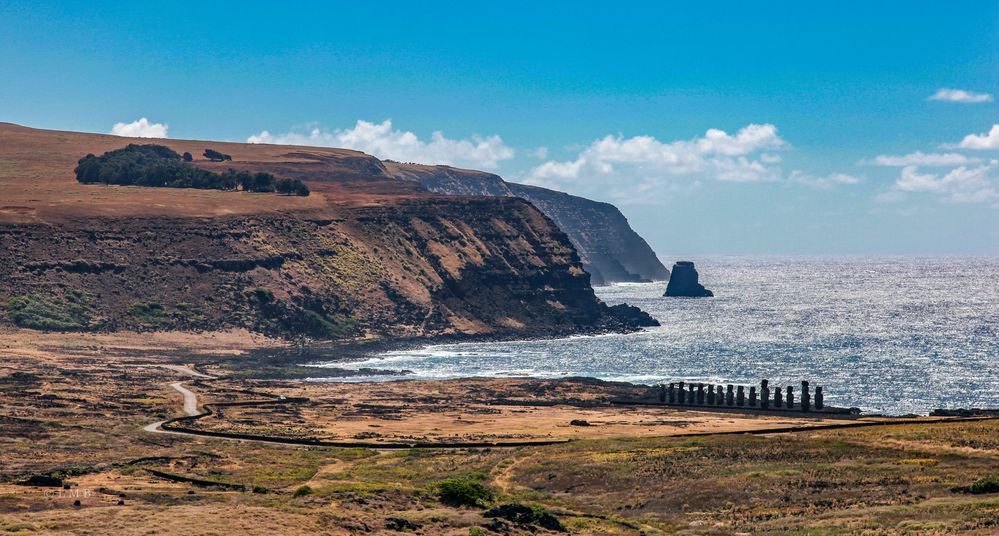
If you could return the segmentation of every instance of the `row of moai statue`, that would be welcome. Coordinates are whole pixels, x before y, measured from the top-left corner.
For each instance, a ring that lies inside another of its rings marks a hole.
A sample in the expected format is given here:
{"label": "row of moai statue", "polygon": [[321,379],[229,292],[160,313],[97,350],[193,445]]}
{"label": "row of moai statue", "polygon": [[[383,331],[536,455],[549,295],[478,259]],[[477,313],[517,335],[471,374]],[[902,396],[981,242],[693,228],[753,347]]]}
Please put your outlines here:
{"label": "row of moai statue", "polygon": [[793,386],[787,386],[785,390],[778,386],[774,388],[772,399],[768,380],[762,380],[758,394],[756,386],[750,386],[748,390],[748,401],[745,386],[721,385],[716,386],[711,384],[678,382],[660,386],[659,400],[664,403],[682,405],[695,405],[749,407],[766,410],[772,407],[791,410],[799,409],[805,413],[813,409],[821,411],[824,407],[824,400],[821,386],[816,386],[813,399],[810,393],[808,381],[801,381],[800,404],[796,404]]}

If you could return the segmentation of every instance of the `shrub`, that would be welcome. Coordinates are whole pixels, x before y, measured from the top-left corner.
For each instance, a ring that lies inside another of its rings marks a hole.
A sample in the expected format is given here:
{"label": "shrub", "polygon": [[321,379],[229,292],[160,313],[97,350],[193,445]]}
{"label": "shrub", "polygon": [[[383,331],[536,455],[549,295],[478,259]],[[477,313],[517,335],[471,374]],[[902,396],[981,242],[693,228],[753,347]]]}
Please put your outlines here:
{"label": "shrub", "polygon": [[307,485],[303,485],[295,490],[292,496],[296,498],[313,494],[313,491],[311,487]]}
{"label": "shrub", "polygon": [[342,338],[348,335],[354,330],[356,323],[350,319],[346,319],[339,323],[332,321],[324,315],[309,309],[303,309],[298,317],[289,319],[292,328],[317,338],[327,338],[331,339]]}
{"label": "shrub", "polygon": [[128,309],[129,314],[140,324],[146,327],[160,327],[169,325],[173,323],[172,315],[160,304],[156,302],[137,302],[131,304]]}
{"label": "shrub", "polygon": [[263,287],[257,287],[252,290],[251,294],[258,300],[263,303],[268,303],[273,302],[275,298],[273,294],[270,290]]}
{"label": "shrub", "polygon": [[495,494],[479,480],[467,477],[453,477],[438,482],[435,486],[437,490],[437,496],[443,503],[455,506],[462,506],[485,507],[495,498]]}
{"label": "shrub", "polygon": [[278,193],[285,195],[290,195],[294,193],[295,187],[295,181],[287,178],[282,179],[278,180],[275,186]]}
{"label": "shrub", "polygon": [[999,477],[983,477],[972,483],[968,488],[968,492],[974,494],[996,493],[999,492]]}
{"label": "shrub", "polygon": [[[100,156],[89,154],[80,159],[75,170],[78,181],[85,184],[102,183],[106,184],[207,189],[234,191],[241,188],[245,191],[260,192],[274,192],[279,185],[282,193],[309,196],[309,189],[298,179],[278,179],[270,173],[227,170],[220,174],[201,169],[189,163],[193,159],[189,152],[182,156],[167,147],[153,144],[131,144],[123,148],[107,152]],[[210,152],[215,155],[214,162],[231,159],[226,155],[207,149],[206,157]]]}
{"label": "shrub", "polygon": [[48,331],[76,331],[89,329],[91,325],[91,311],[83,294],[79,292],[69,292],[65,299],[51,298],[35,295],[14,297],[6,302],[5,308],[14,323],[20,327]]}
{"label": "shrub", "polygon": [[218,162],[225,161],[230,161],[232,160],[231,156],[209,148],[206,148],[203,154],[204,157],[212,161]]}

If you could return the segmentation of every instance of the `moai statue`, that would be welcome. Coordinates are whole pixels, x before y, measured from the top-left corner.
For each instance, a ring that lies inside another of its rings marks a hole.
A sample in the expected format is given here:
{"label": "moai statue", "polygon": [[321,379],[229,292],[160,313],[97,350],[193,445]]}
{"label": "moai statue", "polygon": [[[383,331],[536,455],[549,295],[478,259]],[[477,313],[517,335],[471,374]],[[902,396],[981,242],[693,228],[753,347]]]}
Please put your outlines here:
{"label": "moai statue", "polygon": [[736,402],[738,406],[745,406],[745,395],[744,386],[740,385],[737,387]]}
{"label": "moai statue", "polygon": [[676,383],[670,383],[668,389],[668,404],[676,404]]}
{"label": "moai statue", "polygon": [[734,389],[732,384],[728,384],[726,394],[726,405],[730,406],[734,406]]}
{"label": "moai statue", "polygon": [[755,386],[750,386],[749,395],[749,406],[753,407],[757,407],[757,392]]}
{"label": "moai statue", "polygon": [[660,403],[665,403],[667,396],[666,392],[667,390],[665,384],[659,384],[658,388],[658,399]]}
{"label": "moai statue", "polygon": [[801,381],[801,412],[810,412],[810,404],[809,381]]}
{"label": "moai statue", "polygon": [[765,410],[769,408],[770,404],[770,390],[768,384],[768,380],[765,379],[761,381],[761,408]]}
{"label": "moai statue", "polygon": [[678,384],[678,404],[686,404],[686,398],[685,383],[681,381]]}
{"label": "moai statue", "polygon": [[815,391],[815,397],[814,404],[816,410],[821,410],[824,408],[824,404],[822,388],[821,386],[816,386]]}
{"label": "moai statue", "polygon": [[773,403],[774,407],[778,408],[782,408],[782,388],[778,387],[774,391],[774,398]]}
{"label": "moai statue", "polygon": [[794,409],[794,395],[792,386],[787,386],[786,391],[786,397],[785,401],[787,409]]}
{"label": "moai statue", "polygon": [[703,383],[699,383],[697,387],[696,399],[698,405],[703,405],[705,401],[705,392]]}
{"label": "moai statue", "polygon": [[716,393],[716,404],[719,406],[725,405],[725,400],[724,385],[718,385]]}
{"label": "moai statue", "polygon": [[712,384],[708,385],[708,389],[706,395],[706,403],[709,405],[715,405],[715,386]]}

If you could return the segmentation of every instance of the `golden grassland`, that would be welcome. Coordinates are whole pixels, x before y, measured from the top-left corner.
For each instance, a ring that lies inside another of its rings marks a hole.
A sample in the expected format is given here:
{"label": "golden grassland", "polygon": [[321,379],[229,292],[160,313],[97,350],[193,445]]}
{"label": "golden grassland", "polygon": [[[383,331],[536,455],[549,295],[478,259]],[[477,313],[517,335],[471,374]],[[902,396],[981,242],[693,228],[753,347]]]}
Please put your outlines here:
{"label": "golden grassland", "polygon": [[[779,434],[674,436],[695,430],[754,429],[795,419],[607,406],[600,402],[629,391],[627,386],[579,381],[477,380],[367,384],[318,384],[245,377],[197,383],[183,373],[149,365],[201,363],[204,371],[221,374],[247,360],[245,352],[274,342],[240,333],[201,335],[42,335],[23,331],[0,334],[0,427],[0,534],[330,534],[407,532],[421,534],[551,533],[538,525],[484,517],[487,507],[516,502],[554,515],[572,534],[995,534],[999,529],[999,493],[970,495],[952,491],[984,477],[999,476],[999,421],[931,423],[915,421],[900,425]],[[204,402],[252,399],[237,388],[308,397],[312,401],[286,414],[228,407],[223,418],[206,419],[205,427],[239,426],[258,433],[313,434],[374,440],[407,437],[574,437],[573,442],[541,447],[454,449],[402,449],[301,447],[142,432],[145,424],[180,413],[180,395],[167,384],[183,380]],[[442,500],[440,483],[449,479],[474,483],[492,494],[475,507]],[[70,489],[16,485],[27,476],[54,472],[64,477]],[[243,491],[171,481],[164,474],[245,487]],[[588,420],[592,427],[570,427],[572,418]],[[530,402],[560,400],[575,404],[535,405]]]}

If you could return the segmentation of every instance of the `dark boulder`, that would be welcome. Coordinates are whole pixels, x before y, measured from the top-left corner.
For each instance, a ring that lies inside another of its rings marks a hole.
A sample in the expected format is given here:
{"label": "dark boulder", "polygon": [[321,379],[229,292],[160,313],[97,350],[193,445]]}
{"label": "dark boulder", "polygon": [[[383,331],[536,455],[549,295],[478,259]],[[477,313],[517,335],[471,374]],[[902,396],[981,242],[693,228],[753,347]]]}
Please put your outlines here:
{"label": "dark boulder", "polygon": [[62,479],[49,475],[33,475],[25,481],[21,482],[21,485],[41,487],[63,487],[64,485]]}
{"label": "dark boulder", "polygon": [[510,528],[501,523],[497,523],[501,518],[522,526],[530,526],[535,525],[550,531],[563,532],[568,532],[566,528],[556,516],[548,512],[542,511],[538,512],[528,506],[516,502],[495,507],[483,513],[483,517],[494,518],[493,523],[485,527],[496,532],[508,532]]}
{"label": "dark boulder", "polygon": [[637,307],[626,304],[620,304],[608,307],[608,311],[613,318],[624,326],[632,328],[639,327],[653,327],[660,326],[660,323],[649,314]]}
{"label": "dark boulder", "polygon": [[664,296],[671,297],[712,297],[713,293],[698,282],[698,274],[692,261],[679,261],[674,264],[666,291]]}

